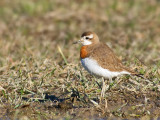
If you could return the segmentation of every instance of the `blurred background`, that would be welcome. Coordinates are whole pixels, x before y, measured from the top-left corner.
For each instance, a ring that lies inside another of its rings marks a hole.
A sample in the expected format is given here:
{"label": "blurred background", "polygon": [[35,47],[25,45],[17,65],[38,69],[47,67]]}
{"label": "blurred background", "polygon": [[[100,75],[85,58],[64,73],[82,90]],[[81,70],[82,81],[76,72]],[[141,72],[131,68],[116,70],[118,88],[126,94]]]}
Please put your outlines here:
{"label": "blurred background", "polygon": [[66,58],[69,63],[76,63],[79,59],[79,45],[72,45],[73,41],[77,41],[80,37],[83,32],[88,30],[96,32],[99,36],[100,40],[110,45],[119,56],[131,61],[133,64],[135,60],[139,60],[145,64],[152,65],[158,62],[160,58],[160,6],[159,8],[160,2],[159,0],[113,0],[75,0],[14,0],[1,0],[0,3],[0,66],[4,66],[11,62],[20,61],[22,58],[25,59],[32,57],[39,59],[49,58],[53,60],[59,64],[64,64],[64,61],[59,52],[56,45],[60,46]]}

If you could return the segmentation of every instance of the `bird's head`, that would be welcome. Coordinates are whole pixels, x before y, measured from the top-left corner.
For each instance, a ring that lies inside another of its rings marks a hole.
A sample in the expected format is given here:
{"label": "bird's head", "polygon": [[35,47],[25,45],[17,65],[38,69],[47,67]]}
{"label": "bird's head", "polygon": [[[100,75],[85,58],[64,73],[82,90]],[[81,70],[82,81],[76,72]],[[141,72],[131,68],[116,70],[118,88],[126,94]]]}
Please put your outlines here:
{"label": "bird's head", "polygon": [[95,34],[97,33],[92,32],[88,31],[90,32],[85,32],[81,35],[81,39],[77,42],[74,43],[81,43],[83,46],[88,45],[95,44],[99,42],[99,39],[97,35]]}

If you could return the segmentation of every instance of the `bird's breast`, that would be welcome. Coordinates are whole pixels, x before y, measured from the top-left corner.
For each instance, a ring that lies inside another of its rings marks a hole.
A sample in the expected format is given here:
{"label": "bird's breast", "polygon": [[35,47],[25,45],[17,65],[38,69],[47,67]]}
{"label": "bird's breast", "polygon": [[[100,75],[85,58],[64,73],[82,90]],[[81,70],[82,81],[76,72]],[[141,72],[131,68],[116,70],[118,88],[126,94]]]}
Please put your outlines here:
{"label": "bird's breast", "polygon": [[88,46],[82,46],[80,52],[80,58],[83,59],[87,57],[88,56],[87,47]]}

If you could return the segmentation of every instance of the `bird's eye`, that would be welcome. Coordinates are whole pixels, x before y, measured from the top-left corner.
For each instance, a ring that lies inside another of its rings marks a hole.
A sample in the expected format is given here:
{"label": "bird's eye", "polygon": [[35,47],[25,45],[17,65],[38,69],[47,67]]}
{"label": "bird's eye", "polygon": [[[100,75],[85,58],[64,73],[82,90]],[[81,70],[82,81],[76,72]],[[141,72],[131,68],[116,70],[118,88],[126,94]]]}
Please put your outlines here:
{"label": "bird's eye", "polygon": [[86,39],[89,39],[89,37],[86,37]]}

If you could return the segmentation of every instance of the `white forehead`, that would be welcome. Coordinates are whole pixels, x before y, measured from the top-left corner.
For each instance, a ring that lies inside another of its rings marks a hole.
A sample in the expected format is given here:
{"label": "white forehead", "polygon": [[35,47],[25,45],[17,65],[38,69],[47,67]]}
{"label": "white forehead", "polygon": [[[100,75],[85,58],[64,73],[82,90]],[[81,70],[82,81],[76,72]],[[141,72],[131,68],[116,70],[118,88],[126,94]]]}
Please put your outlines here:
{"label": "white forehead", "polygon": [[83,38],[89,37],[91,40],[93,38],[93,34],[89,34],[91,35],[84,36]]}
{"label": "white forehead", "polygon": [[86,37],[93,38],[93,34],[91,34]]}

